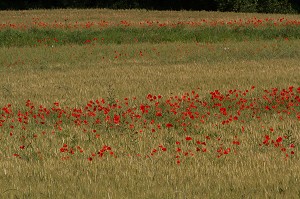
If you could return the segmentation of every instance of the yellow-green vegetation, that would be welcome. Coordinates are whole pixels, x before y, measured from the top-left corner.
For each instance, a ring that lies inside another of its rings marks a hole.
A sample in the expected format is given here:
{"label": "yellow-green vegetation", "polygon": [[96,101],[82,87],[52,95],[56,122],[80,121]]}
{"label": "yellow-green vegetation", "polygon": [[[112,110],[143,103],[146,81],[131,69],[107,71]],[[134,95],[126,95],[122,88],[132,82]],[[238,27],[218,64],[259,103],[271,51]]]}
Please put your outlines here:
{"label": "yellow-green vegetation", "polygon": [[[143,42],[138,39],[131,42],[109,43],[101,42],[101,37],[82,44],[65,43],[61,44],[42,42],[36,45],[0,46],[0,125],[0,198],[243,198],[300,198],[300,161],[299,154],[300,126],[299,103],[296,98],[285,101],[280,98],[280,93],[269,97],[271,102],[264,101],[265,90],[285,89],[283,97],[300,95],[296,92],[300,85],[300,39],[286,37],[274,38],[261,38],[241,41],[233,40],[229,38],[218,42],[199,42],[195,40],[170,42]],[[167,22],[211,20],[233,20],[255,18],[266,18],[300,20],[299,15],[276,15],[198,12],[165,12],[137,10],[128,11],[96,10],[33,10],[31,11],[0,11],[0,20],[4,23],[31,25],[33,18],[46,23],[59,22],[73,24],[77,21],[84,24],[102,20],[117,24],[123,20],[136,24],[145,20]],[[102,124],[91,124],[96,119],[87,115],[80,117],[82,124],[75,126],[71,114],[76,109],[90,111],[88,103],[93,107],[97,99],[107,101],[102,105],[112,110],[108,115],[114,118],[112,123],[105,123],[105,119],[98,113]],[[247,109],[238,116],[235,100],[213,101],[211,92],[218,91],[224,95],[235,89],[241,91],[239,95],[248,100],[245,106],[253,103],[254,109]],[[178,102],[178,115],[173,114],[166,101],[171,97],[185,99]],[[127,113],[127,109],[131,109],[142,118],[137,117],[127,125],[128,118],[122,117],[120,124],[116,116]],[[201,107],[197,102],[222,103],[222,109]],[[209,114],[202,123],[200,117],[196,119],[189,118],[181,119],[184,114],[188,115],[192,109],[193,116]],[[221,125],[223,119],[230,114],[239,117],[237,121]],[[23,114],[28,111],[28,124],[18,123],[18,118],[26,119],[18,114],[18,110]],[[39,118],[38,113],[44,114],[43,108],[49,109],[49,115],[45,114],[46,120]],[[163,97],[156,101],[149,101],[148,94]],[[149,113],[143,112],[142,105],[149,105]],[[188,97],[193,99],[197,108],[193,109]],[[187,122],[186,130],[179,124]],[[58,115],[61,110],[65,111],[60,119]],[[124,98],[128,98],[128,108],[124,102]],[[160,111],[164,114],[161,118],[156,114]],[[192,90],[199,94],[198,98],[193,95]],[[36,107],[30,113],[30,106]],[[114,104],[123,106],[117,109]],[[271,109],[278,104],[278,109]],[[128,128],[131,123],[134,127]]]}
{"label": "yellow-green vegetation", "polygon": [[98,22],[102,20],[117,24],[122,20],[129,21],[134,23],[138,23],[145,20],[154,21],[167,22],[190,21],[198,21],[204,19],[212,21],[217,20],[222,20],[226,21],[243,19],[245,20],[251,18],[260,18],[258,19],[271,18],[278,19],[283,17],[292,20],[299,20],[299,15],[295,14],[295,15],[272,14],[250,13],[241,13],[211,12],[201,11],[203,12],[192,11],[194,12],[186,11],[158,11],[136,10],[123,10],[95,9],[84,10],[78,9],[69,9],[65,10],[57,9],[50,12],[47,10],[14,11],[1,11],[0,15],[2,23],[23,24],[30,26],[34,20],[42,21],[46,23],[61,22],[73,23],[78,22],[86,23],[89,22]]}
{"label": "yellow-green vegetation", "polygon": [[219,42],[226,42],[282,39],[300,39],[300,30],[299,26],[300,22],[295,15],[280,16],[276,15],[270,16],[247,14],[240,15],[229,13],[226,14],[201,12],[177,12],[167,15],[163,12],[151,12],[142,10],[128,11],[114,11],[117,13],[111,13],[107,10],[91,10],[89,16],[84,20],[75,16],[82,15],[82,10],[73,10],[69,11],[61,10],[54,10],[52,14],[56,14],[61,17],[54,20],[52,15],[45,15],[43,11],[25,11],[19,12],[19,16],[22,16],[22,21],[16,21],[15,12],[3,12],[2,23],[0,21],[0,46],[34,46],[42,44],[47,45],[86,44],[91,42],[105,44],[129,44],[135,42],[145,43],[180,42],[208,42],[212,43]]}

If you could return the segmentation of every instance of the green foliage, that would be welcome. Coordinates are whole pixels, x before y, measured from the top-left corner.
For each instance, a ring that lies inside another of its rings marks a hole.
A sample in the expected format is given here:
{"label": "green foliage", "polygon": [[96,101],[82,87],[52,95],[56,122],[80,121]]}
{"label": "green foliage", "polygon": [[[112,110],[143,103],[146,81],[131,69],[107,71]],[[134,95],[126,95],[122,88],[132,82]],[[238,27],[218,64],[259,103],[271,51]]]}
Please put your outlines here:
{"label": "green foliage", "polygon": [[266,0],[262,1],[260,0],[259,3],[257,11],[259,12],[268,13],[294,13],[295,11],[294,9],[293,11],[292,5],[289,0]]}
{"label": "green foliage", "polygon": [[225,11],[246,12],[250,12],[269,13],[295,13],[297,8],[288,0],[218,0],[218,9],[221,11]]}
{"label": "green foliage", "polygon": [[178,42],[221,42],[227,40],[239,41],[250,40],[270,40],[278,38],[300,39],[300,26],[284,26],[280,27],[270,26],[259,28],[250,26],[246,27],[235,27],[219,26],[215,27],[211,26],[201,26],[192,29],[179,26],[175,28],[168,27],[156,28],[150,28],[146,30],[141,28],[127,27],[126,28],[120,27],[107,28],[102,30],[88,29],[77,30],[73,31],[64,29],[42,29],[34,28],[23,31],[11,29],[7,29],[0,31],[0,46],[23,46],[46,45],[58,45],[73,44],[86,45],[101,42],[104,44],[129,44],[136,41],[144,43]]}

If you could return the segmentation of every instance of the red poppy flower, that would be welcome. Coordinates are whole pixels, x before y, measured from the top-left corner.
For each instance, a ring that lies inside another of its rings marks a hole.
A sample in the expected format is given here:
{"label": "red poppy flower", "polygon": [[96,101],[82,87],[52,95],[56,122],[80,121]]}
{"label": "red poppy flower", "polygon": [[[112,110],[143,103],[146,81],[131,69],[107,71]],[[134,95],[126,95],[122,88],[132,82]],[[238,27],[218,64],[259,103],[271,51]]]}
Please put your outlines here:
{"label": "red poppy flower", "polygon": [[188,141],[191,141],[193,139],[189,136],[188,135],[185,139]]}
{"label": "red poppy flower", "polygon": [[174,126],[170,123],[167,123],[166,126],[168,128],[170,128]]}
{"label": "red poppy flower", "polygon": [[276,140],[277,144],[278,143],[282,142],[282,137],[278,137]]}

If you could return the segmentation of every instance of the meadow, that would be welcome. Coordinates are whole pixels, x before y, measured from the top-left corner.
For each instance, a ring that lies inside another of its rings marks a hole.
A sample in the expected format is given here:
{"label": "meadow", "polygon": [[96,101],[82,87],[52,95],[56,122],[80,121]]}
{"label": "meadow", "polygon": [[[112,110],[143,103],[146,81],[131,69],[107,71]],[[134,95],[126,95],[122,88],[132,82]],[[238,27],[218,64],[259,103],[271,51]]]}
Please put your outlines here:
{"label": "meadow", "polygon": [[52,10],[0,11],[0,198],[296,198],[300,198],[300,168],[299,147],[300,133],[300,15],[290,15],[173,11],[117,10]]}

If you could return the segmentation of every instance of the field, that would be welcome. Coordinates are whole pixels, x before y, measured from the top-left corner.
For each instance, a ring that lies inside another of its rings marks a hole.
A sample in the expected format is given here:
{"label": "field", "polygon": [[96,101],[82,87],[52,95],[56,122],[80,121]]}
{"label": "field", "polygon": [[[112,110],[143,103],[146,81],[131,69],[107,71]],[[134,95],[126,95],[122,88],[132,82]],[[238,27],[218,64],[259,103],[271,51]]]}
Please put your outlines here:
{"label": "field", "polygon": [[181,11],[109,10],[33,10],[29,11],[0,11],[0,198],[296,198],[300,198],[300,142],[300,15],[283,15]]}

